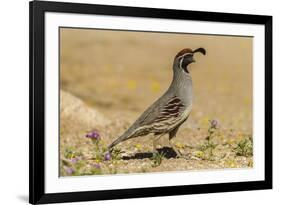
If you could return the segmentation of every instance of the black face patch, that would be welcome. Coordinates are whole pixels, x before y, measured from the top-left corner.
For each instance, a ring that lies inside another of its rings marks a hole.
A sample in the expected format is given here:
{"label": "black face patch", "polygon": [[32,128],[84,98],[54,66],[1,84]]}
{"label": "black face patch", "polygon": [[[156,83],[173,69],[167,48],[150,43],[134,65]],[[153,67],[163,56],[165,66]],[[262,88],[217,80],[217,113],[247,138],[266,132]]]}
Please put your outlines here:
{"label": "black face patch", "polygon": [[186,73],[190,73],[189,72],[187,68],[187,67],[190,63],[194,62],[193,57],[193,55],[191,54],[190,54],[183,56],[180,60],[180,66]]}

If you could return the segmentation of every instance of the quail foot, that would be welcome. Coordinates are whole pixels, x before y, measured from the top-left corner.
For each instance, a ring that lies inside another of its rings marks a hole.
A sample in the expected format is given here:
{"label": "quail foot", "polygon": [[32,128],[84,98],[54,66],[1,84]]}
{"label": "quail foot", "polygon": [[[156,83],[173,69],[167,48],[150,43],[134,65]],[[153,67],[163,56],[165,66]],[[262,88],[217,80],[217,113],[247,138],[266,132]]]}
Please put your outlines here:
{"label": "quail foot", "polygon": [[169,139],[170,145],[177,155],[177,157],[184,157],[180,151],[173,145],[172,139],[175,138],[179,128],[188,118],[190,114],[192,107],[192,79],[189,70],[189,65],[195,61],[193,57],[195,53],[200,52],[198,53],[206,54],[205,48],[199,48],[193,51],[189,47],[182,50],[175,56],[173,66],[173,78],[171,83],[169,87],[165,93],[149,107],[142,114],[129,128],[108,147],[109,150],[112,150],[114,146],[126,140],[138,137],[147,135],[153,132],[154,136],[154,143],[153,141],[154,152],[156,151],[155,142],[161,137],[166,134],[169,134]]}

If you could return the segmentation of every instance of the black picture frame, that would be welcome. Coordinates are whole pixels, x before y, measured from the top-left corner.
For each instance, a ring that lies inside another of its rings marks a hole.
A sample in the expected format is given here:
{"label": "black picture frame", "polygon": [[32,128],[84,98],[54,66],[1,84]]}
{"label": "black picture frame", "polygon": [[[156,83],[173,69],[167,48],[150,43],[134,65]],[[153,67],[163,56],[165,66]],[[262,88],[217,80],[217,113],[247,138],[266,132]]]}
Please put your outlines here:
{"label": "black picture frame", "polygon": [[[30,105],[29,109],[30,133],[29,153],[30,151],[29,178],[29,202],[35,204],[82,201],[101,200],[144,197],[208,193],[238,191],[268,189],[272,189],[272,16],[207,12],[195,11],[177,10],[131,7],[70,3],[38,1],[32,1],[29,6],[30,16],[30,52],[30,71],[29,75],[30,79]],[[265,26],[265,92],[265,174],[265,180],[261,181],[255,181],[228,183],[173,186],[164,187],[144,188],[113,190],[101,191],[72,192],[70,193],[45,193],[45,163],[44,159],[45,151],[44,141],[45,135],[45,96],[44,67],[45,63],[44,54],[44,44],[45,20],[44,16],[45,12],[55,12],[120,16],[143,17],[170,19],[195,20],[200,21],[236,23],[259,24]]]}

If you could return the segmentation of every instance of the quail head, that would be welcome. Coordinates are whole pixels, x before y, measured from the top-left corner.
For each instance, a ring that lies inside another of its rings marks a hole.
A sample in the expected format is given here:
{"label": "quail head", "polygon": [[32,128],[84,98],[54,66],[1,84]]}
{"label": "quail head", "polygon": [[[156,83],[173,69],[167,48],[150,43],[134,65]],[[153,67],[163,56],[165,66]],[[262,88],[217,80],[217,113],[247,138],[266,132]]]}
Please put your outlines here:
{"label": "quail head", "polygon": [[179,150],[176,149],[171,140],[171,139],[175,137],[178,130],[181,125],[186,121],[190,114],[192,107],[192,81],[191,76],[189,70],[189,65],[194,62],[194,54],[199,52],[205,55],[206,53],[205,48],[199,48],[193,51],[189,47],[182,50],[175,56],[173,66],[173,79],[169,87],[165,93],[149,107],[145,110],[141,116],[124,132],[124,134],[117,138],[108,148],[110,151],[116,145],[126,140],[137,137],[146,135],[152,133],[154,134],[153,143],[154,150],[156,152],[155,143],[159,138],[165,134],[169,134],[169,141],[171,146],[177,154],[178,157],[182,156]]}

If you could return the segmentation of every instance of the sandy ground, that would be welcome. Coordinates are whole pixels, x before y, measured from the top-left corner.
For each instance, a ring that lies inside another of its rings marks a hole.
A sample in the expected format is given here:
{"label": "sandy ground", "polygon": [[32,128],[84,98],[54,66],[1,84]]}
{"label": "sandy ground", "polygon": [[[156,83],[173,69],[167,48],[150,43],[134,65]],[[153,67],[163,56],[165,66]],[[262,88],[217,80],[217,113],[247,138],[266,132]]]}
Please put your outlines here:
{"label": "sandy ground", "polygon": [[[197,35],[164,34],[154,33],[99,31],[93,30],[61,29],[60,55],[61,99],[60,139],[61,175],[110,174],[120,173],[172,171],[226,168],[252,167],[253,163],[251,146],[252,140],[252,38]],[[189,159],[176,158],[174,153],[169,147],[167,135],[160,139],[158,149],[164,156],[152,157],[152,135],[126,141],[118,146],[122,153],[111,160],[105,161],[96,157],[97,151],[93,142],[85,137],[86,133],[96,130],[102,138],[98,145],[101,149],[120,136],[141,113],[166,90],[170,83],[172,76],[172,62],[175,54],[184,47],[196,48],[203,47],[208,51],[206,56],[196,55],[196,62],[190,67],[194,88],[194,98],[193,109],[189,119],[181,127],[175,140],[177,146]],[[213,147],[206,149],[209,123],[213,119],[218,119],[220,129],[216,129],[211,141]]]}

